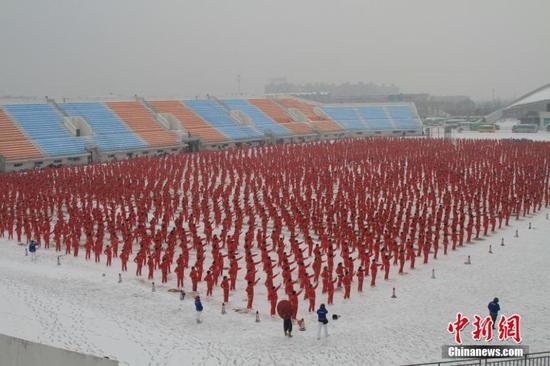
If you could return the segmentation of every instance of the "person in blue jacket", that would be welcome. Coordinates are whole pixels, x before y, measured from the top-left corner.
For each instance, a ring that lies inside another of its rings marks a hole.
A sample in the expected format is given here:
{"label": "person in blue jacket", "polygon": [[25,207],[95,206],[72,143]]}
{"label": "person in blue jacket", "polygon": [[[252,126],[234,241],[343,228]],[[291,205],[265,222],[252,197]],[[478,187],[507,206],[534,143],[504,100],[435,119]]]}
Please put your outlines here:
{"label": "person in blue jacket", "polygon": [[31,239],[29,246],[29,251],[31,255],[31,261],[35,262],[36,260],[36,255],[37,245],[36,241],[32,240]]}
{"label": "person in blue jacket", "polygon": [[324,329],[324,333],[325,337],[328,337],[328,321],[327,317],[328,311],[325,306],[325,304],[321,304],[318,310],[317,311],[318,321],[318,325],[317,340],[320,340],[321,336],[321,330]]}
{"label": "person in blue jacket", "polygon": [[498,314],[498,313],[500,310],[499,299],[495,297],[492,302],[491,301],[488,305],[488,308],[493,324],[492,328],[495,329],[495,325]]}
{"label": "person in blue jacket", "polygon": [[196,319],[197,324],[202,322],[201,318],[201,314],[203,310],[203,306],[202,304],[199,296],[196,296],[195,299],[195,303],[194,301],[197,316]]}

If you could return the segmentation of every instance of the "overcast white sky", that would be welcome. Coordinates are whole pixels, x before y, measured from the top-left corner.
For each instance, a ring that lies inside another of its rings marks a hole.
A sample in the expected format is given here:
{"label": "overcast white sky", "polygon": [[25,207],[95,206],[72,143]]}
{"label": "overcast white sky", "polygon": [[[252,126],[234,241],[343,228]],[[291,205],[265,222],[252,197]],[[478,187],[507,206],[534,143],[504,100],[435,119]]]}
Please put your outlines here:
{"label": "overcast white sky", "polygon": [[394,83],[404,92],[424,92],[447,95],[469,95],[477,99],[490,99],[494,87],[497,97],[505,98],[518,96],[550,81],[550,0],[194,0],[0,0],[0,94],[68,97],[108,95],[189,96],[205,94],[228,95],[237,91],[236,76],[241,75],[243,92],[260,95],[270,78],[285,77],[292,82],[359,82]]}

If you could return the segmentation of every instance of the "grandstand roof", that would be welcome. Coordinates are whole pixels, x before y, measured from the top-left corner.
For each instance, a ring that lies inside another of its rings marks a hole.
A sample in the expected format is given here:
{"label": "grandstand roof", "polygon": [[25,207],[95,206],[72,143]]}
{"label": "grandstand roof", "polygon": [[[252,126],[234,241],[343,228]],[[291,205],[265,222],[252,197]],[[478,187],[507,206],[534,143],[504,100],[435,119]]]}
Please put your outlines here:
{"label": "grandstand roof", "polygon": [[550,83],[549,83],[526,94],[521,97],[513,102],[508,106],[504,109],[507,109],[522,105],[538,102],[546,100],[550,100]]}
{"label": "grandstand roof", "polygon": [[490,123],[493,123],[502,118],[504,114],[504,111],[519,107],[533,103],[542,102],[540,101],[550,100],[550,83],[549,83],[530,92],[526,94],[515,100],[508,105],[493,112],[485,116],[485,120]]}

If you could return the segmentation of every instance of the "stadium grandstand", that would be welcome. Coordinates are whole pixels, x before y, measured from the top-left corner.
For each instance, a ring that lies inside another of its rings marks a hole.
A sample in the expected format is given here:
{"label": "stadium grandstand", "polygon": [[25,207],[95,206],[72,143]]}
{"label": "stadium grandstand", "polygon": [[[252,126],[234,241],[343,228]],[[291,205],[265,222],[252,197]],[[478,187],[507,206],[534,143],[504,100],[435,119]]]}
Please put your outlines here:
{"label": "stadium grandstand", "polygon": [[550,131],[550,82],[524,95],[485,117],[485,121],[489,123],[494,123],[502,119],[516,119],[521,121],[521,124],[532,125],[536,125],[539,130],[546,131]]}
{"label": "stadium grandstand", "polygon": [[206,99],[182,100],[148,100],[136,96],[135,100],[125,101],[104,101],[59,103],[47,97],[44,103],[20,103],[0,104],[0,171],[14,171],[54,166],[81,164],[117,160],[140,156],[169,154],[204,149],[220,149],[245,145],[253,146],[277,143],[304,142],[345,137],[390,136],[413,136],[422,134],[422,122],[414,105],[409,103],[357,104],[320,104],[292,97],[240,99],[219,99],[212,96]]}

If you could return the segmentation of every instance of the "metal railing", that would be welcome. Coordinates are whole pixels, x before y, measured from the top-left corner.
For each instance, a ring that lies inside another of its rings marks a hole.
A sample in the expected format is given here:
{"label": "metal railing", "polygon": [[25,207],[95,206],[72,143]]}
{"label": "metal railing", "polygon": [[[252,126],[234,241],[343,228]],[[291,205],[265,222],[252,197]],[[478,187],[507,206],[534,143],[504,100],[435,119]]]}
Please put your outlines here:
{"label": "metal railing", "polygon": [[481,366],[550,366],[550,351],[546,352],[528,353],[521,357],[503,358],[475,358],[445,361],[426,363],[408,364],[402,366],[476,366],[474,365]]}

